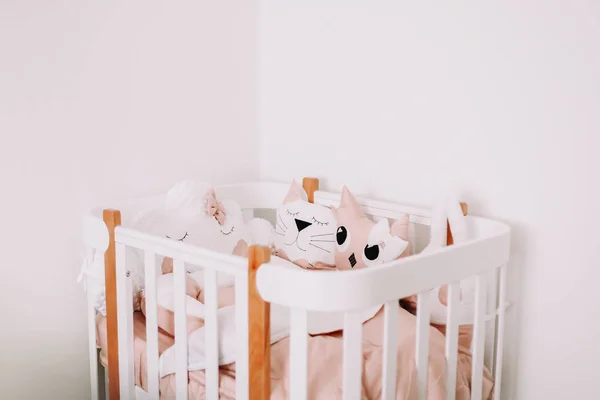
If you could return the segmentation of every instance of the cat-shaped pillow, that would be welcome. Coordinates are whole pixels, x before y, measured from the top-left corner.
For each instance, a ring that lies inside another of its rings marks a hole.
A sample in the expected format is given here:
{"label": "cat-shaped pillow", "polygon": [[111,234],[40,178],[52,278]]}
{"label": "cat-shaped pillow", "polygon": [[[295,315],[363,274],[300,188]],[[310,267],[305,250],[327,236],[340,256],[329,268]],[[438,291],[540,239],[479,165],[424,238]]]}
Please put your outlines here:
{"label": "cat-shaped pillow", "polygon": [[294,179],[283,202],[276,210],[276,220],[274,236],[275,255],[307,269],[335,269],[335,264],[334,252],[336,223],[334,217],[328,207],[326,207],[308,202],[308,197],[305,191]]}
{"label": "cat-shaped pillow", "polygon": [[192,181],[185,181],[176,185],[168,192],[165,203],[166,219],[167,219],[165,236],[171,239],[197,245],[217,251],[231,254],[240,239],[241,240],[243,221],[241,209],[237,203],[231,200],[217,201],[215,191],[208,184]]}
{"label": "cat-shaped pillow", "polygon": [[172,188],[167,195],[166,201],[167,229],[166,236],[171,239],[186,242],[219,252],[243,256],[247,256],[247,246],[253,244],[271,246],[273,242],[273,230],[271,224],[264,219],[256,218],[246,222],[243,217],[242,209],[236,201],[228,199],[222,200],[218,198],[215,190],[207,184],[189,180],[179,183]]}
{"label": "cat-shaped pillow", "polygon": [[376,266],[391,261],[408,254],[408,228],[409,216],[405,215],[393,223],[391,228],[387,219],[381,219],[377,224],[365,215],[352,193],[344,186],[342,191],[340,208],[331,208],[336,219],[337,225],[335,239],[335,264],[338,270],[357,269]]}
{"label": "cat-shaped pillow", "polygon": [[[214,189],[207,184],[189,180],[176,185],[167,193],[165,205],[166,231],[165,236],[172,240],[184,242],[203,247],[214,251],[246,257],[248,244],[272,245],[272,225],[267,221],[256,217],[245,223],[241,208],[238,203],[232,200],[219,200]],[[162,259],[161,274],[157,281],[157,297],[159,320],[159,327],[173,335],[174,330],[173,297],[173,259],[166,257]],[[204,309],[204,274],[202,266],[187,266],[186,274],[188,331],[199,328],[203,325]],[[233,305],[233,298],[235,278],[229,274],[217,272],[219,307]],[[145,314],[145,299],[142,295],[142,310]]]}

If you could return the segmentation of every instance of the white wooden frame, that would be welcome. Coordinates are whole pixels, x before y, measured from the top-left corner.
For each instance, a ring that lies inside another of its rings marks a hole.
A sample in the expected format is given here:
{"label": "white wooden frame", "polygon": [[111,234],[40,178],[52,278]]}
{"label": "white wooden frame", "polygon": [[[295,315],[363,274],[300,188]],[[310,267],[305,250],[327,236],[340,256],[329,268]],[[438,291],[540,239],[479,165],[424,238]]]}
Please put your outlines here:
{"label": "white wooden frame", "polygon": [[[418,293],[418,303],[416,360],[420,399],[425,399],[428,344],[428,289],[449,283],[447,342],[448,389],[455,386],[458,327],[453,316],[458,305],[457,282],[477,276],[477,301],[473,342],[472,398],[481,398],[481,375],[484,364],[495,376],[495,399],[500,399],[506,278],[506,266],[509,256],[510,228],[505,224],[485,218],[468,216],[466,220],[474,235],[468,242],[455,244],[431,253],[413,255],[376,268],[326,274],[300,269],[294,270],[278,268],[269,262],[268,249],[263,249],[247,260],[234,256],[226,255],[119,226],[120,216],[117,224],[103,224],[98,211],[85,218],[84,237],[88,251],[107,252],[105,268],[114,267],[116,275],[118,333],[118,389],[109,383],[111,399],[156,399],[159,391],[155,285],[155,254],[173,258],[176,290],[175,309],[177,369],[176,373],[177,399],[187,399],[187,345],[185,306],[185,279],[184,262],[203,266],[207,272],[207,340],[214,344],[214,350],[208,354],[207,381],[206,386],[207,398],[218,398],[218,327],[216,321],[216,271],[233,274],[236,284],[236,324],[238,328],[238,352],[236,380],[237,399],[262,399],[270,396],[268,329],[268,303],[291,307],[291,351],[294,367],[290,381],[292,398],[306,399],[307,311],[337,311],[346,313],[344,328],[344,399],[360,398],[360,376],[362,372],[355,359],[361,356],[361,331],[357,311],[379,304],[385,304],[384,362],[382,371],[383,398],[395,398],[396,359],[389,354],[395,354],[397,325],[394,311],[399,298]],[[145,251],[148,349],[148,393],[136,386],[133,375],[133,317],[131,300],[131,278],[125,263],[124,251],[127,246]],[[288,190],[289,184],[259,182],[218,187],[220,196],[237,200],[245,210],[277,208]],[[432,212],[426,208],[411,207],[358,197],[359,203],[367,214],[394,219],[405,213],[409,214],[411,223],[428,225]],[[93,305],[89,300],[90,364],[92,380],[92,399],[98,399],[96,342]],[[316,204],[338,205],[340,194],[316,190],[315,179],[307,179],[303,184]],[[260,341],[267,346],[250,345],[253,336]],[[449,390],[447,398],[454,399],[454,390]]]}

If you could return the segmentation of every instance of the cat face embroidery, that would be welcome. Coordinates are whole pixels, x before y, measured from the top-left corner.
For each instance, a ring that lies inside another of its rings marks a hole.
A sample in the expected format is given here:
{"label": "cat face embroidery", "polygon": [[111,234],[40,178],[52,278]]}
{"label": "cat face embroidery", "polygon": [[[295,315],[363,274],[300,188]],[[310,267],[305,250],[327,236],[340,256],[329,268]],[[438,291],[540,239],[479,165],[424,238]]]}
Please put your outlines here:
{"label": "cat face embroidery", "polygon": [[332,268],[334,264],[335,232],[336,225],[334,217],[329,208],[309,203],[305,192],[299,184],[294,180],[282,205],[278,207],[276,214],[275,237],[275,246],[279,256],[306,268]]}
{"label": "cat face embroidery", "polygon": [[209,186],[192,181],[184,181],[169,191],[166,201],[166,209],[168,217],[165,237],[172,239],[204,247],[212,250],[229,254],[233,252],[236,246],[242,238],[244,224],[241,207],[234,201],[230,200],[218,201],[214,190]]}
{"label": "cat face embroidery", "polygon": [[400,256],[407,250],[408,226],[408,216],[397,221],[390,228],[388,220],[384,218],[376,224],[366,216],[349,190],[344,185],[339,209],[331,208],[337,220],[337,225],[335,239],[336,243],[335,250],[335,263],[338,270],[357,269],[379,265],[394,260]]}

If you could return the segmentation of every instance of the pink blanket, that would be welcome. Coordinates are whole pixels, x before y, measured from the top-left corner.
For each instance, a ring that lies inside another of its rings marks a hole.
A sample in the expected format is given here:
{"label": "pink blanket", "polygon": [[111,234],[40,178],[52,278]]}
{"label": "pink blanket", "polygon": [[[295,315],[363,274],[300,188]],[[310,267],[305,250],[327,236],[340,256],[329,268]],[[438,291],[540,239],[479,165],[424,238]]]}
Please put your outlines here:
{"label": "pink blanket", "polygon": [[[340,332],[335,334],[314,336],[309,338],[308,371],[308,398],[313,399],[332,399],[341,398],[342,390],[343,340]],[[363,325],[363,371],[362,384],[363,398],[378,400],[381,396],[382,347],[383,341],[383,309],[376,316]],[[416,317],[403,309],[399,309],[399,320],[397,390],[397,399],[417,399],[416,371],[414,362],[415,348]],[[445,382],[445,336],[437,329],[431,326],[428,380],[428,399],[446,399]],[[289,398],[289,337],[273,345],[271,366],[272,398],[277,399]],[[145,320],[142,313],[136,312],[134,318],[135,342],[135,369],[136,385],[147,388]],[[461,344],[459,348],[456,400],[470,399],[471,355],[462,338],[468,338],[468,332],[461,332]],[[235,363],[220,368],[220,399],[235,399]],[[194,371],[189,373],[189,381],[188,390],[190,398],[204,399],[204,371]],[[175,399],[175,375],[167,375],[160,380],[161,399]],[[101,349],[101,362],[106,366],[106,319],[100,316],[97,320],[98,336],[98,345]],[[483,391],[483,399],[493,399],[493,381],[487,368],[484,372]],[[173,344],[173,338],[162,330],[159,335],[159,352],[161,353]]]}

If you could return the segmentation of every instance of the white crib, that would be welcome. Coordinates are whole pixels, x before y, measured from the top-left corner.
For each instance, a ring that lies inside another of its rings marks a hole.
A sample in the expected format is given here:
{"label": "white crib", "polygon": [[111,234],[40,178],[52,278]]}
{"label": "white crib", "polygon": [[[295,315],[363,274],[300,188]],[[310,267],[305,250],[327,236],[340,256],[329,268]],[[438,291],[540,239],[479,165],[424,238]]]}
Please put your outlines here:
{"label": "white crib", "polygon": [[[396,343],[398,299],[418,293],[416,364],[420,399],[426,399],[427,364],[429,337],[428,289],[449,283],[446,358],[448,399],[454,399],[456,380],[458,333],[459,281],[476,276],[476,299],[473,340],[472,399],[481,399],[483,365],[494,375],[494,398],[500,399],[506,283],[506,266],[509,256],[510,228],[503,223],[484,218],[468,216],[467,221],[474,236],[466,243],[453,244],[430,254],[418,254],[395,261],[381,267],[325,274],[307,270],[279,268],[270,263],[270,248],[250,246],[248,259],[222,254],[120,226],[120,212],[115,210],[97,211],[84,219],[84,240],[88,251],[105,252],[106,305],[108,340],[108,393],[111,399],[159,399],[159,365],[156,292],[155,254],[174,259],[175,299],[175,345],[177,358],[176,387],[178,399],[188,399],[188,345],[185,309],[185,263],[204,266],[206,290],[205,303],[207,312],[205,320],[207,357],[205,392],[207,399],[217,399],[219,395],[217,300],[217,271],[235,276],[237,355],[236,364],[236,399],[267,399],[270,395],[269,303],[290,307],[291,312],[290,357],[290,393],[292,399],[307,399],[307,311],[333,311],[345,313],[344,328],[343,399],[359,399],[362,372],[361,323],[358,311],[385,303],[384,359],[381,374],[384,399],[396,399]],[[134,373],[132,282],[125,259],[127,246],[145,251],[145,279],[148,372],[147,391],[135,385]],[[276,209],[288,190],[287,184],[261,182],[222,186],[218,188],[221,197],[235,199],[250,216],[258,209]],[[410,215],[411,235],[430,223],[431,210],[388,202],[357,198],[365,213],[375,218],[396,219],[403,213]],[[99,399],[95,314],[94,303],[88,298],[92,400]],[[318,180],[306,177],[303,184],[311,202],[338,206],[341,194],[318,190]]]}

